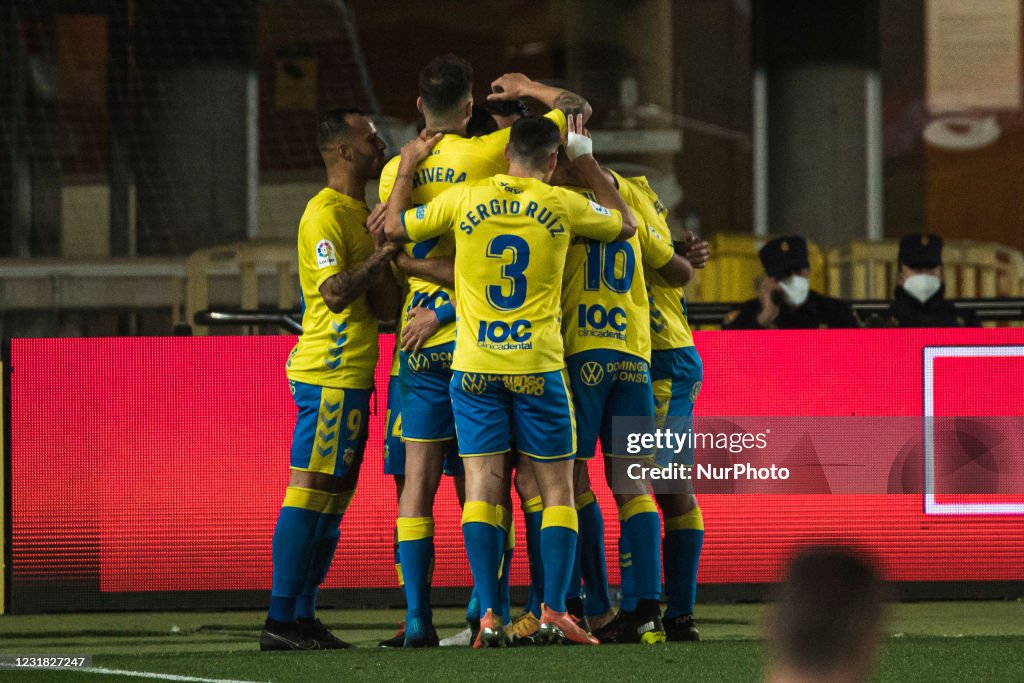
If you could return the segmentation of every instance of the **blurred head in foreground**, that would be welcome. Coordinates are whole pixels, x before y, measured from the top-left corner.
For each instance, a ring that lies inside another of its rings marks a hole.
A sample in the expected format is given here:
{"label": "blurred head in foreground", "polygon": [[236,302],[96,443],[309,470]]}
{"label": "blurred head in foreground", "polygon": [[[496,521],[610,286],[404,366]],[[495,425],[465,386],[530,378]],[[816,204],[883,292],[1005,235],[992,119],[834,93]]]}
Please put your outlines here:
{"label": "blurred head in foreground", "polygon": [[814,681],[839,683],[866,681],[871,677],[879,649],[883,606],[883,586],[874,568],[864,556],[848,548],[819,546],[805,549],[794,558],[769,622],[770,655],[766,679],[773,683]]}

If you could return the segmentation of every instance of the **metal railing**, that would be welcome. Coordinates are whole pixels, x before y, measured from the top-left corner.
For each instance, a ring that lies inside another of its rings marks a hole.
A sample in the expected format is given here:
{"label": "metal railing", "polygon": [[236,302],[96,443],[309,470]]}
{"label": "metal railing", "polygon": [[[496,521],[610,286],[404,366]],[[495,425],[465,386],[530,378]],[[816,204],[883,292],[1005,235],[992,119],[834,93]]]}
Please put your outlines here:
{"label": "metal railing", "polygon": [[[195,312],[194,323],[201,326],[276,326],[289,334],[301,334],[301,311],[294,309],[242,310],[212,309]],[[974,312],[982,322],[1024,321],[1024,298],[953,299],[951,301],[957,310]],[[738,308],[743,302],[724,302],[702,303],[693,302],[687,305],[688,320],[693,327],[720,325],[728,313]],[[862,321],[875,314],[884,315],[889,309],[890,301],[882,300],[850,301],[849,303]],[[381,323],[381,331],[386,332],[395,330],[393,324]]]}

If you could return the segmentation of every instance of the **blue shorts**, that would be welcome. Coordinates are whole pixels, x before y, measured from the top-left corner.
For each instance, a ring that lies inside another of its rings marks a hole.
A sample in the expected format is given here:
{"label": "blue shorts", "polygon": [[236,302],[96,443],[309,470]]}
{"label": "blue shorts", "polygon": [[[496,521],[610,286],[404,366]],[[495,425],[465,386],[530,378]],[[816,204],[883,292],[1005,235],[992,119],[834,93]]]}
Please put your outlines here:
{"label": "blue shorts", "polygon": [[576,439],[574,414],[564,370],[525,375],[473,373],[454,371],[450,386],[452,406],[457,426],[459,449],[462,458],[500,454],[509,451],[513,439],[520,454],[534,459],[548,461],[573,459]]}
{"label": "blue shorts", "polygon": [[442,441],[456,438],[449,388],[452,373],[450,365],[455,342],[443,344],[423,349],[419,352],[411,354],[404,351],[400,353],[399,374],[403,406],[416,406],[415,411],[407,411],[402,420],[402,438],[407,441]]}
{"label": "blue shorts", "polygon": [[317,386],[289,380],[292,396],[298,408],[298,412],[291,449],[290,464],[293,469],[321,473],[343,478],[362,461],[368,433],[369,402],[372,389],[343,389]]}
{"label": "blue shorts", "polygon": [[[703,369],[702,361],[694,346],[675,349],[653,351],[651,368],[656,424],[658,428],[669,428],[678,433],[683,433],[692,428],[694,404],[701,388]],[[659,452],[656,456],[656,462],[664,467],[672,462],[692,465],[694,461],[693,448],[684,448],[678,455],[671,451]]]}
{"label": "blue shorts", "polygon": [[596,445],[599,437],[603,453],[607,456],[628,457],[651,456],[651,452],[632,455],[614,452],[612,444],[613,418],[625,416],[652,418],[650,428],[653,429],[654,404],[648,363],[643,358],[623,352],[604,349],[594,349],[574,354],[566,359],[570,379],[578,429],[577,458],[587,460],[594,458]]}
{"label": "blue shorts", "polygon": [[[386,433],[384,452],[384,474],[394,476],[405,476],[406,448],[405,443],[402,439],[402,425],[401,396],[398,376],[391,376],[389,380],[387,408]],[[464,468],[458,453],[456,442],[452,438],[446,451],[443,473],[450,476],[464,476]]]}

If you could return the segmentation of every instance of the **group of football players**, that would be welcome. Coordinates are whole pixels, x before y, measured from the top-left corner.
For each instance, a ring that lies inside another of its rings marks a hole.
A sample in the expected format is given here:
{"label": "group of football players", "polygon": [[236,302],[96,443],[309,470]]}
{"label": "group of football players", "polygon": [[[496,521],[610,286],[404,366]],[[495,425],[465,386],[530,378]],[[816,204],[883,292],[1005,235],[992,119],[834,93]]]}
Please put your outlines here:
{"label": "group of football players", "polygon": [[[395,477],[399,497],[395,558],[408,606],[404,627],[390,645],[425,648],[439,644],[429,600],[434,550],[433,502],[444,471],[455,476],[462,506],[462,532],[475,587],[467,614],[474,648],[533,643],[659,642],[700,639],[692,614],[704,521],[691,488],[652,496],[646,482],[626,477],[626,466],[640,456],[664,465],[693,453],[616,453],[612,417],[632,416],[658,424],[692,415],[703,371],[688,325],[682,288],[709,257],[707,243],[690,234],[674,244],[666,220],[668,213],[644,177],[627,178],[597,163],[586,126],[592,108],[580,95],[511,73],[493,80],[486,105],[474,107],[472,67],[454,54],[436,58],[421,72],[416,107],[422,115],[422,132],[385,165],[385,147],[369,117],[349,108],[322,114],[316,138],[327,170],[327,187],[310,201],[300,223],[298,244],[304,332],[289,358],[287,373],[298,411],[291,455],[291,476],[274,535],[272,596],[260,649],[297,650],[351,647],[331,633],[315,616],[316,594],[338,545],[338,526],[354,490],[367,436],[366,421],[377,353],[377,320],[398,318],[400,327],[389,387],[385,472]],[[587,471],[599,442],[618,515],[622,599],[617,610],[611,605],[605,561],[604,522]],[[530,600],[515,619],[508,605],[509,566],[514,538],[511,490],[515,487],[523,510],[531,579]],[[368,182],[380,176],[380,203],[371,211],[363,201]],[[534,100],[550,110],[541,117],[528,116],[523,101]]]}

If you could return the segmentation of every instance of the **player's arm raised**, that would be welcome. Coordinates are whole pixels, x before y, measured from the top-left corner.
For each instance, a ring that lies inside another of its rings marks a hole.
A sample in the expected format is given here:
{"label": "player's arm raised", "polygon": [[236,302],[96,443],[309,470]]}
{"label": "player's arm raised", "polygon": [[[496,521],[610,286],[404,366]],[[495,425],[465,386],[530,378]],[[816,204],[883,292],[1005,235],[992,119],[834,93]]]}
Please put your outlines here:
{"label": "player's arm raised", "polygon": [[522,73],[507,73],[494,80],[491,84],[492,93],[486,98],[491,101],[498,100],[512,100],[528,97],[539,101],[551,109],[559,109],[565,113],[566,117],[581,116],[583,123],[587,122],[592,114],[592,107],[586,99],[579,95],[570,91],[534,81]]}
{"label": "player's arm raised", "polygon": [[415,138],[402,147],[400,161],[387,205],[383,227],[384,235],[389,242],[400,244],[411,241],[403,223],[403,213],[412,206],[411,195],[414,175],[418,166],[429,154],[431,150],[443,136],[443,133],[437,133],[427,138]]}
{"label": "player's arm raised", "polygon": [[583,124],[582,116],[568,117],[569,140],[566,146],[566,154],[582,175],[586,186],[591,188],[598,203],[607,208],[619,211],[622,216],[622,228],[615,241],[631,238],[637,231],[637,221],[630,208],[612,182],[593,156],[592,142]]}

